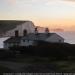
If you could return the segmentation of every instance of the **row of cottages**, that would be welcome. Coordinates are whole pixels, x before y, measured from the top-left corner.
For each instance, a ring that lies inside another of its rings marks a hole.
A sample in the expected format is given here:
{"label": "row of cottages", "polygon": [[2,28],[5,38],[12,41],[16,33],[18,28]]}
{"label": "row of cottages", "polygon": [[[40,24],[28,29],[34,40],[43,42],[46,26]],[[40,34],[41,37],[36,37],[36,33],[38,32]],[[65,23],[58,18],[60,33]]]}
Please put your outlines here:
{"label": "row of cottages", "polygon": [[35,32],[33,33],[29,33],[25,32],[23,36],[15,36],[17,35],[20,35],[17,33],[16,35],[7,39],[7,40],[4,41],[4,48],[8,49],[9,47],[18,46],[26,46],[37,45],[38,43],[38,41],[42,41],[52,43],[64,43],[64,38],[63,38],[57,34],[55,33],[49,33],[48,27],[47,29],[46,27],[45,33],[38,33],[37,27],[36,29],[35,27]]}

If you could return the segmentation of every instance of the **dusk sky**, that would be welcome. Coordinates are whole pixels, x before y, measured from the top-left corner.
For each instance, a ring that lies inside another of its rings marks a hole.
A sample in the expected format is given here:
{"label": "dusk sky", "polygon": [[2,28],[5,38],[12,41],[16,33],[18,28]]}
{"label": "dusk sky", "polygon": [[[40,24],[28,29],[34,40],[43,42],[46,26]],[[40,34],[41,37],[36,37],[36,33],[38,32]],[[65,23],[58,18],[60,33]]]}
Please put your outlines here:
{"label": "dusk sky", "polygon": [[34,22],[34,24],[40,26],[49,27],[50,29],[55,28],[61,28],[65,30],[66,31],[75,31],[75,0],[0,0],[0,18],[1,20],[6,19],[26,20],[30,20]]}

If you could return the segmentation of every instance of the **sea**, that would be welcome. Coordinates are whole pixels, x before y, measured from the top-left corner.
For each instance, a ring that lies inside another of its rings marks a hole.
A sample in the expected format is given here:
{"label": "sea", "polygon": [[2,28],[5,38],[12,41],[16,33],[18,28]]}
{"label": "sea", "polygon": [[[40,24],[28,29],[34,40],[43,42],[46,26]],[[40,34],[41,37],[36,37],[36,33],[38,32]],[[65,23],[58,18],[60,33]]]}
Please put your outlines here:
{"label": "sea", "polygon": [[[53,32],[59,34],[60,36],[64,38],[64,40],[66,43],[75,44],[75,32],[73,31],[74,32],[70,31],[66,31],[68,32]],[[3,41],[4,41],[10,37],[3,37],[5,38],[0,38],[0,48],[3,48]]]}
{"label": "sea", "polygon": [[73,31],[74,32],[67,31],[69,32],[55,32],[58,34],[65,39],[64,40],[64,41],[71,44],[75,44],[75,32]]}

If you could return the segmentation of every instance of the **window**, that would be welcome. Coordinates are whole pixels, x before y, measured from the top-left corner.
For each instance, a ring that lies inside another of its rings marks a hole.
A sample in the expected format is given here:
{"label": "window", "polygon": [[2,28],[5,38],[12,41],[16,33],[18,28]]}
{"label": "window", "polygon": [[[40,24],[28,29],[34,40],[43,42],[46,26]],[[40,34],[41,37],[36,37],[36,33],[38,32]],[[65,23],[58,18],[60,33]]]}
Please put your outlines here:
{"label": "window", "polygon": [[61,40],[58,41],[61,42]]}
{"label": "window", "polygon": [[24,30],[23,32],[23,36],[26,36],[27,34],[27,30]]}
{"label": "window", "polygon": [[24,42],[25,42],[24,38],[23,41]]}
{"label": "window", "polygon": [[19,35],[19,33],[17,29],[15,32],[15,36],[18,37]]}

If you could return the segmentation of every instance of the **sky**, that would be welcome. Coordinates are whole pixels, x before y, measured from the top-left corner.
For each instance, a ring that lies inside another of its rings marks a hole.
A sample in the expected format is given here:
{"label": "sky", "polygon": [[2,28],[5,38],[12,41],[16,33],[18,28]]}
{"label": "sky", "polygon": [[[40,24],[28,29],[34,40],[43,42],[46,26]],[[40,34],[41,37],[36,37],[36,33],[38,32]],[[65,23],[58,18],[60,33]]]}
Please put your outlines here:
{"label": "sky", "polygon": [[6,20],[4,19],[8,20],[6,19],[10,20],[8,19],[13,20],[29,20],[33,21],[33,22],[36,26],[40,26],[47,27],[51,29],[60,28],[65,30],[66,31],[75,31],[75,0],[0,0],[0,19],[3,20],[3,19]]}

